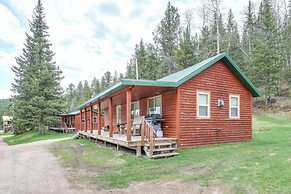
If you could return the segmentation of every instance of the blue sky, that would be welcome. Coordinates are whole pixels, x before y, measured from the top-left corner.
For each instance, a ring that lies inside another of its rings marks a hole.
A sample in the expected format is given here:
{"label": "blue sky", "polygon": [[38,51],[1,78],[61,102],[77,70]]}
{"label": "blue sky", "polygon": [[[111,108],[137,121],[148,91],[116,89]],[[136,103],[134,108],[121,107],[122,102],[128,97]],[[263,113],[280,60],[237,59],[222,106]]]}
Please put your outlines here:
{"label": "blue sky", "polygon": [[[52,49],[56,54],[55,59],[57,63],[61,68],[65,77],[62,83],[64,89],[70,83],[78,84],[77,83],[86,79],[90,81],[95,77],[100,78],[107,70],[112,71],[125,72],[126,64],[134,50],[135,45],[142,38],[148,42],[152,42],[152,32],[162,18],[168,1],[166,0],[144,0],[140,1],[134,0],[124,0],[120,1],[106,0],[42,0],[44,5],[47,22],[49,26],[50,41],[53,44]],[[15,58],[21,54],[25,37],[25,32],[29,32],[28,27],[28,22],[31,18],[33,9],[37,0],[0,0],[0,98],[7,98],[12,94],[10,90],[14,75],[11,70],[11,66],[15,65]],[[181,17],[186,9],[193,9],[194,12],[193,17],[194,20],[193,31],[199,31],[201,25],[200,10],[202,0],[175,0],[170,2],[178,7]],[[225,17],[229,8],[233,8],[232,9],[240,26],[242,22],[241,14],[247,4],[248,0],[223,0],[222,5],[224,8]]]}

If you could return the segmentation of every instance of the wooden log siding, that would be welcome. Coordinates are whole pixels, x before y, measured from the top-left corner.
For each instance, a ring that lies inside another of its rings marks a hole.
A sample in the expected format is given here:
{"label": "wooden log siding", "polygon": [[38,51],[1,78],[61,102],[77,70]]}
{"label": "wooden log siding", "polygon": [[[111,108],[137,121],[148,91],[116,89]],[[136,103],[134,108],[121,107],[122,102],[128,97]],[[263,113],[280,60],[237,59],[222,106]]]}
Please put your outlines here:
{"label": "wooden log siding", "polygon": [[177,137],[176,118],[176,96],[177,98],[176,90],[171,90],[173,91],[166,92],[162,94],[162,115],[163,119],[165,119],[162,123],[162,127],[164,136],[170,138],[175,138]]}
{"label": "wooden log siding", "polygon": [[[252,139],[252,125],[251,127],[252,117],[251,108],[252,98],[251,94],[225,65],[220,61],[210,67],[189,80],[180,86],[180,118],[179,147],[182,148],[191,147],[199,145],[216,144],[218,143],[233,142],[248,140]],[[196,100],[197,90],[210,91],[210,119],[198,119],[196,113],[197,104]],[[229,119],[229,94],[235,94],[240,95],[240,119]],[[223,107],[218,107],[217,103],[218,99],[223,99],[225,103]],[[215,129],[221,129],[221,132],[217,133]]]}
{"label": "wooden log siding", "polygon": [[80,114],[78,114],[74,116],[75,123],[74,124],[74,128],[76,128],[76,130],[80,130]]}

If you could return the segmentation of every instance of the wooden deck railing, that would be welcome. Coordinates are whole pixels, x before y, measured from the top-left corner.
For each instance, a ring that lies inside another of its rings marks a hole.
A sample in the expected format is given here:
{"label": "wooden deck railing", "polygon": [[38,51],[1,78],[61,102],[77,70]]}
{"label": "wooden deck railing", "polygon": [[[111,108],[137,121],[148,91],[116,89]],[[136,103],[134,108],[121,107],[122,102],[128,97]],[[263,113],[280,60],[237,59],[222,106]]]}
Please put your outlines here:
{"label": "wooden deck railing", "polygon": [[66,123],[67,122],[63,122],[64,129],[64,133],[66,133],[68,129],[68,127]]}
{"label": "wooden deck railing", "polygon": [[152,157],[154,148],[155,146],[155,136],[153,127],[150,124],[145,118],[143,115],[142,119],[141,132],[141,146],[144,146],[145,142],[149,144],[149,154],[150,158]]}

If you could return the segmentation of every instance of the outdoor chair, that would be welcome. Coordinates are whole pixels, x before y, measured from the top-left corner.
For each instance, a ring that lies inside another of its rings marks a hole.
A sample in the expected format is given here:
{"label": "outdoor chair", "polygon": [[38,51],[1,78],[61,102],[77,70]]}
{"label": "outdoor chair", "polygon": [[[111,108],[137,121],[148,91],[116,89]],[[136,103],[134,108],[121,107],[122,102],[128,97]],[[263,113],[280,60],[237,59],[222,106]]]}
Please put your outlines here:
{"label": "outdoor chair", "polygon": [[141,116],[136,116],[133,121],[132,128],[132,135],[135,136],[140,136],[141,134],[141,128],[142,122],[143,120]]}

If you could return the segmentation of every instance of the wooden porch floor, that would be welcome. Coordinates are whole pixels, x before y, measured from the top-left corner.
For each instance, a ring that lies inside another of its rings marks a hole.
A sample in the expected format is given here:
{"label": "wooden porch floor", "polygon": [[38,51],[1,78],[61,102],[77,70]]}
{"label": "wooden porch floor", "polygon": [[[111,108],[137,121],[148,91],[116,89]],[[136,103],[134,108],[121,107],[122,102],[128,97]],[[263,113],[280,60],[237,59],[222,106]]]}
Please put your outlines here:
{"label": "wooden porch floor", "polygon": [[[131,137],[131,141],[127,141],[127,137],[126,134],[113,134],[113,137],[109,137],[109,133],[110,132],[101,130],[101,135],[98,135],[98,131],[97,130],[93,130],[93,132],[91,135],[90,131],[84,132],[86,131],[81,131],[77,132],[79,136],[84,137],[82,138],[87,138],[91,140],[99,141],[103,141],[105,143],[103,144],[110,143],[118,146],[122,146],[127,148],[136,150],[139,151],[136,149],[140,149],[141,145],[141,136],[133,136]],[[164,142],[172,143],[176,143],[176,138],[156,138],[155,141],[157,143],[166,143]]]}

